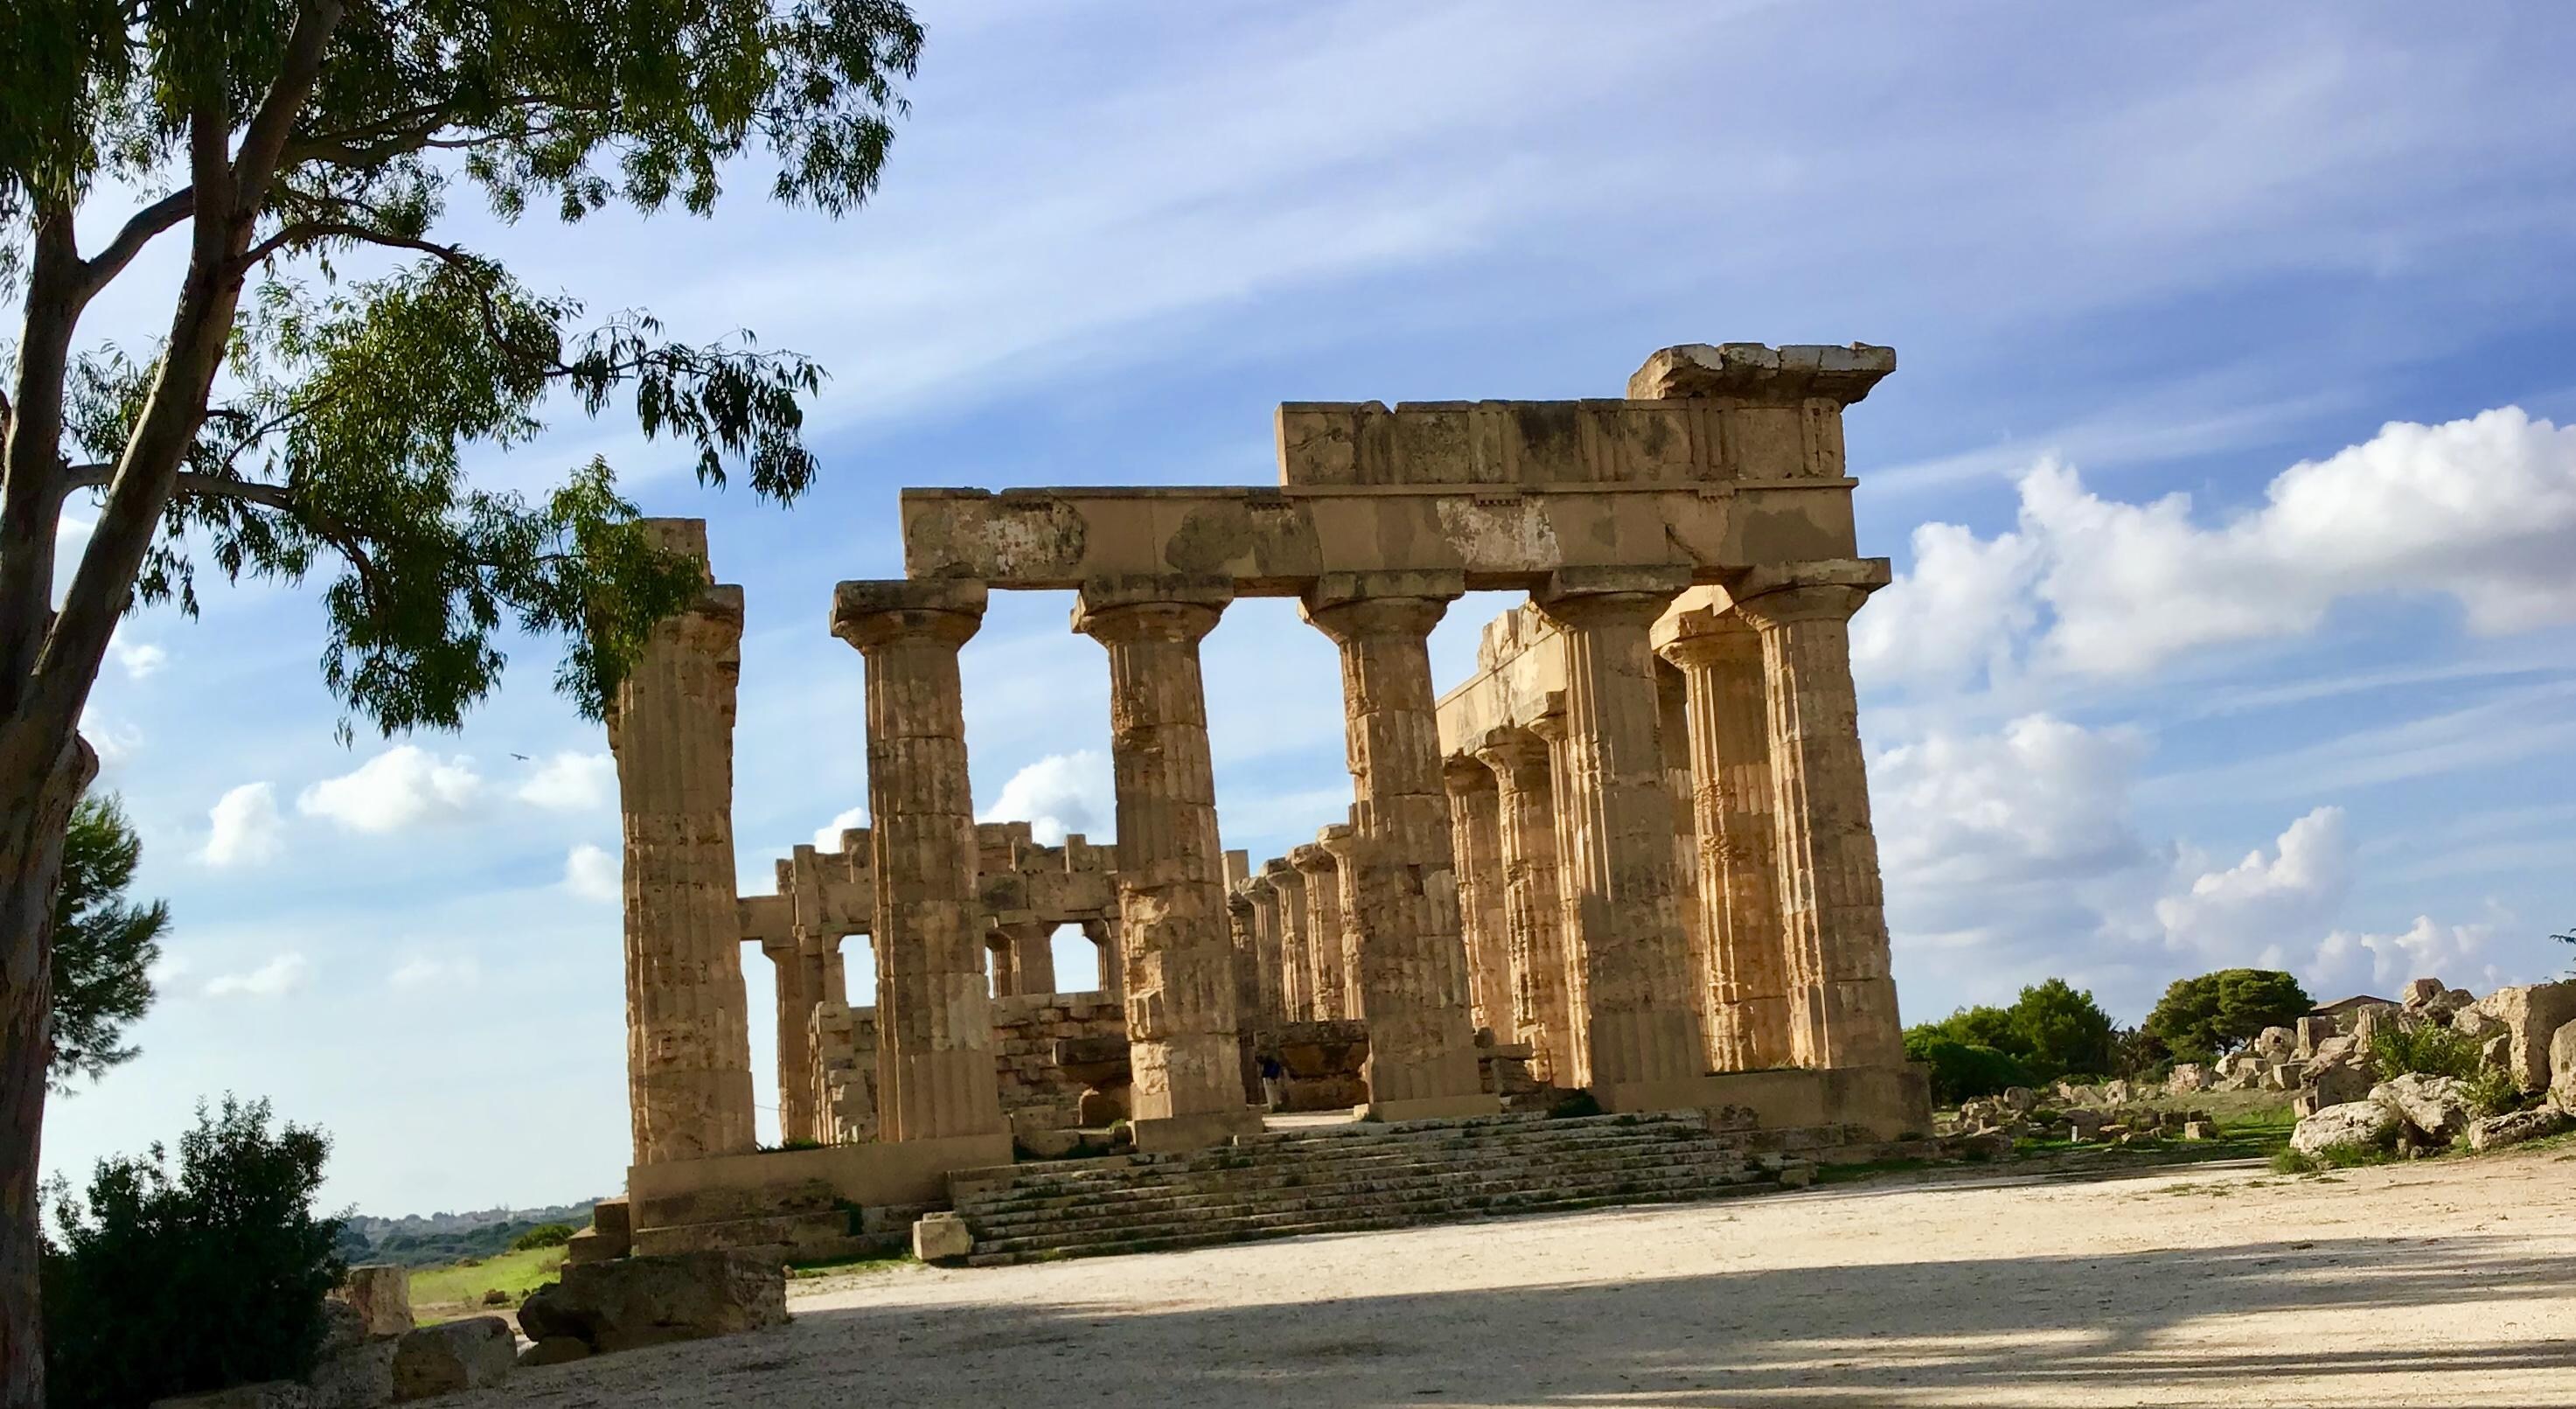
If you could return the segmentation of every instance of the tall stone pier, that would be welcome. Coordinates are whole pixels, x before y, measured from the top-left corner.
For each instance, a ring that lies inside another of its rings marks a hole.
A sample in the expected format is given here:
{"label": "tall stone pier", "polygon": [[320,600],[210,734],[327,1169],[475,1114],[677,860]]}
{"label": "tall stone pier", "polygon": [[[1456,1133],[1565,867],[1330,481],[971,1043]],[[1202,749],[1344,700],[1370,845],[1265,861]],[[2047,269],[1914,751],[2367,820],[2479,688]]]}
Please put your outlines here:
{"label": "tall stone pier", "polygon": [[1498,830],[1514,1034],[1533,1047],[1532,1073],[1541,1080],[1573,1086],[1567,1049],[1570,1029],[1550,749],[1546,741],[1525,728],[1493,728],[1475,743],[1474,756],[1494,773],[1498,790]]}
{"label": "tall stone pier", "polygon": [[1341,659],[1350,773],[1354,781],[1350,873],[1343,881],[1344,902],[1357,908],[1343,923],[1357,934],[1357,983],[1371,1042],[1367,1068],[1371,1110],[1386,1120],[1475,1113],[1498,1109],[1494,1097],[1481,1093],[1450,825],[1427,643],[1429,633],[1464,587],[1458,573],[1325,574],[1304,598],[1304,616],[1336,642]]}
{"label": "tall stone pier", "polygon": [[[732,753],[743,607],[741,588],[710,582],[697,601],[653,630],[640,658],[609,704],[607,724],[621,795],[629,1091],[634,1163],[642,1166],[753,1150],[753,1089],[731,823]],[[645,524],[658,549],[707,559],[705,526],[702,520],[658,519]]]}
{"label": "tall stone pier", "polygon": [[965,740],[958,652],[980,627],[988,593],[981,582],[943,581],[842,582],[836,590],[831,628],[864,655],[871,859],[877,887],[872,935],[877,964],[879,1139],[902,1142],[1002,1132],[982,916],[977,893],[977,843]]}
{"label": "tall stone pier", "polygon": [[1175,1150],[1207,1146],[1260,1128],[1260,1112],[1246,1102],[1242,1082],[1224,865],[1218,833],[1199,646],[1232,596],[1226,583],[1147,577],[1086,583],[1072,624],[1107,648],[1111,678],[1111,730],[1119,860],[1120,938],[1127,962],[1126,1003],[1131,1044],[1133,1135],[1140,1151]]}

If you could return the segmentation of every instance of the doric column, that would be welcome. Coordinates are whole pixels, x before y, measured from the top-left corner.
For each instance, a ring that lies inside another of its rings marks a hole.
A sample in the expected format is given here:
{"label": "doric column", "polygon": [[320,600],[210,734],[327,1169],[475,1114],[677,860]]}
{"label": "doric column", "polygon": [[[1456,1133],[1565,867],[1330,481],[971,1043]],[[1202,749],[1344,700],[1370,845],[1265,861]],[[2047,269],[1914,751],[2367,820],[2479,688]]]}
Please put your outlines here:
{"label": "doric column", "polygon": [[1499,1041],[1513,1041],[1514,1026],[1509,939],[1500,856],[1498,787],[1490,768],[1461,753],[1443,761],[1443,777],[1450,801],[1453,863],[1457,877],[1458,902],[1469,969],[1469,989],[1474,1025],[1497,1033]]}
{"label": "doric column", "polygon": [[1098,970],[1098,990],[1108,997],[1124,997],[1124,961],[1117,938],[1115,922],[1104,919],[1083,920],[1081,928],[1085,938],[1096,946]]}
{"label": "doric column", "polygon": [[1574,849],[1570,738],[1563,691],[1553,691],[1527,729],[1543,745],[1547,755],[1550,842],[1556,865],[1553,891],[1557,900],[1558,983],[1563,1003],[1563,1022],[1556,1054],[1553,1083],[1569,1089],[1591,1086],[1588,1045],[1587,971],[1579,887],[1572,872]]}
{"label": "doric column", "polygon": [[1246,1103],[1241,1086],[1229,933],[1198,643],[1215,625],[1231,593],[1227,582],[1148,579],[1086,584],[1073,625],[1102,643],[1108,652],[1122,944],[1126,959],[1126,1006],[1133,1053],[1134,1132],[1139,1149],[1176,1149],[1212,1144],[1259,1128],[1259,1113]]}
{"label": "doric column", "polygon": [[1720,603],[1713,608],[1687,598],[1657,625],[1660,654],[1681,669],[1688,697],[1689,744],[1697,825],[1700,907],[1707,936],[1711,1058],[1720,1071],[1758,1070],[1792,1064],[1786,962],[1773,831],[1773,780],[1760,638],[1749,623]]}
{"label": "doric column", "polygon": [[1357,837],[1349,823],[1332,823],[1318,829],[1316,846],[1329,864],[1325,902],[1310,908],[1310,934],[1331,936],[1309,942],[1312,949],[1331,948],[1339,957],[1342,974],[1342,1018],[1359,1022],[1366,1019],[1366,996],[1360,982],[1359,944],[1360,933],[1354,919],[1357,909],[1354,898],[1357,870],[1354,861]]}
{"label": "doric column", "polygon": [[1004,1132],[998,1098],[982,909],[976,894],[977,850],[957,653],[979,628],[988,594],[981,582],[926,581],[843,582],[836,587],[832,630],[865,657],[868,787],[875,900],[871,930],[877,970],[878,1139],[902,1142]]}
{"label": "doric column", "polygon": [[1275,910],[1275,896],[1256,895],[1257,880],[1246,880],[1229,887],[1225,898],[1232,954],[1231,961],[1239,1037],[1258,1031],[1262,1025],[1260,1018],[1265,1011],[1260,994],[1262,935],[1268,923],[1264,910]]}
{"label": "doric column", "polygon": [[1757,573],[1740,585],[1735,607],[1760,633],[1768,709],[1780,904],[1787,941],[1791,1049],[1799,1064],[1820,1067],[1894,1067],[1904,1061],[1877,849],[1872,825],[1849,654],[1848,620],[1872,590],[1890,580],[1886,559],[1800,564],[1786,571]]}
{"label": "doric column", "polygon": [[1269,989],[1276,995],[1276,1008],[1284,1021],[1307,1021],[1323,1016],[1324,997],[1317,988],[1313,957],[1316,939],[1311,930],[1303,877],[1282,858],[1274,858],[1264,864],[1260,878],[1271,887],[1275,902],[1269,914],[1274,924],[1275,943],[1270,953]]}
{"label": "doric column", "polygon": [[792,935],[784,941],[763,940],[762,954],[771,961],[776,1022],[776,1056],[780,1138],[782,1142],[811,1140],[814,1113],[807,1086],[812,1063],[808,1027],[812,1010],[820,997],[805,985],[806,970]]}
{"label": "doric column", "polygon": [[1293,996],[1282,985],[1282,958],[1287,918],[1283,913],[1283,898],[1266,870],[1245,881],[1244,889],[1253,907],[1252,952],[1247,956],[1251,985],[1247,991],[1250,1011],[1274,1023],[1294,1019]]}
{"label": "doric column", "polygon": [[1532,1075],[1561,1086],[1573,1086],[1565,1053],[1569,1028],[1552,769],[1548,743],[1530,730],[1512,728],[1490,730],[1477,745],[1476,757],[1495,775],[1498,793],[1498,840],[1507,933],[1514,1036],[1533,1046]]}
{"label": "doric column", "polygon": [[1284,859],[1297,875],[1305,909],[1302,921],[1309,963],[1309,989],[1313,1002],[1313,1016],[1319,1020],[1342,1020],[1355,1016],[1348,994],[1349,981],[1344,962],[1338,869],[1333,858],[1321,845],[1307,844],[1291,848]]}
{"label": "doric column", "polygon": [[1358,984],[1370,1033],[1369,1082],[1373,1110],[1394,1119],[1495,1109],[1494,1097],[1481,1094],[1437,726],[1426,637],[1464,586],[1457,573],[1325,574],[1303,602],[1303,615],[1339,647],[1346,711],[1349,767],[1354,780],[1352,874],[1344,883],[1345,925],[1358,933]]}
{"label": "doric column", "polygon": [[1686,685],[1678,668],[1658,660],[1653,671],[1658,690],[1659,728],[1665,778],[1675,825],[1673,837],[1677,911],[1684,925],[1690,979],[1697,987],[1695,999],[1700,1013],[1703,1037],[1711,1046],[1705,1057],[1714,1058],[1715,1040],[1711,1035],[1713,992],[1707,979],[1711,964],[1710,943],[1700,903],[1699,860],[1691,764]]}
{"label": "doric column", "polygon": [[[740,587],[708,585],[692,605],[656,626],[606,712],[619,783],[623,829],[624,952],[627,984],[629,1099],[635,1164],[651,1164],[752,1151],[757,1143],[731,820],[732,748],[743,607]],[[647,530],[663,551],[706,557],[705,525],[701,520],[647,520]]]}
{"label": "doric column", "polygon": [[1676,894],[1673,804],[1665,774],[1649,628],[1687,581],[1642,573],[1559,573],[1538,604],[1565,631],[1568,790],[1559,797],[1572,844],[1565,873],[1574,890],[1582,959],[1589,1084],[1617,1105],[1620,1087],[1687,1080],[1706,1073],[1706,1046]]}

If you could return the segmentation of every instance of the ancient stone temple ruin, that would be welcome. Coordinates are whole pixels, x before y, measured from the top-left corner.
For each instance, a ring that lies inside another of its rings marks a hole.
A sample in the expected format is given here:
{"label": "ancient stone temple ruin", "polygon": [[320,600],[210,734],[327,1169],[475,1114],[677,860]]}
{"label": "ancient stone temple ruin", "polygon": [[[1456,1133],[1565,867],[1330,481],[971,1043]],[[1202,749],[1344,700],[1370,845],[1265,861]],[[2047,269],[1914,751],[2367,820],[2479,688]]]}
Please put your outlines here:
{"label": "ancient stone temple ruin", "polygon": [[[712,583],[692,609],[662,626],[610,713],[624,808],[633,1244],[644,1249],[870,1236],[1023,1155],[1265,1149],[1263,1065],[1282,1063],[1290,1108],[1350,1107],[1371,1123],[1511,1121],[1577,1098],[1608,1113],[1702,1112],[1707,1129],[1848,1130],[1888,1140],[1931,1128],[1924,1078],[1904,1063],[1848,655],[1848,621],[1889,567],[1857,553],[1841,416],[1895,365],[1886,348],[1717,344],[1658,351],[1615,400],[1284,404],[1277,413],[1277,486],[903,491],[904,579],[839,583],[829,623],[864,658],[868,827],[778,861],[776,894],[737,897],[729,806],[741,591]],[[1025,825],[974,821],[958,661],[995,590],[1072,591],[1072,629],[1101,643],[1109,673],[1117,841],[1039,846]],[[1290,597],[1339,652],[1353,802],[1304,845],[1257,863],[1222,846],[1198,646],[1238,596]],[[782,1152],[756,1152],[742,946],[771,960]],[[1528,597],[1484,628],[1475,676],[1437,694],[1427,638],[1463,593],[1502,588]],[[1068,993],[1049,942],[1071,924],[1100,947],[1097,981]],[[841,946],[864,935],[875,973],[873,1008],[849,1006]],[[707,556],[702,523],[658,521],[665,546]]]}

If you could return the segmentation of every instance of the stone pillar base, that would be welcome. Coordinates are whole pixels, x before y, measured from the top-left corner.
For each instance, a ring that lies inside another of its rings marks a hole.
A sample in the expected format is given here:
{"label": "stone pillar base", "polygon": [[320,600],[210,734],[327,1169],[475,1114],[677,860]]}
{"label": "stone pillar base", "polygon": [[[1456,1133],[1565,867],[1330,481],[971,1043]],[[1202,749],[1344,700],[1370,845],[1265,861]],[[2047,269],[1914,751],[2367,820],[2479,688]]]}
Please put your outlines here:
{"label": "stone pillar base", "polygon": [[1413,1120],[1440,1119],[1499,1115],[1502,1110],[1501,1099],[1494,1094],[1480,1093],[1471,1095],[1443,1096],[1374,1102],[1356,1108],[1355,1113],[1361,1119],[1389,1123]]}
{"label": "stone pillar base", "polygon": [[1933,1125],[1927,1071],[1920,1063],[1901,1066],[1824,1069],[1782,1068],[1663,1081],[1608,1084],[1593,1088],[1594,1097],[1605,1111],[1623,1113],[1697,1109],[1719,1115],[1725,1124],[1747,1123],[1766,1130],[1849,1124],[1866,1128],[1874,1138],[1885,1140],[1930,1135]]}
{"label": "stone pillar base", "polygon": [[1259,1134],[1263,1128],[1262,1111],[1249,1105],[1233,1109],[1165,1117],[1136,1118],[1130,1124],[1135,1149],[1141,1153],[1179,1153],[1220,1146],[1240,1135]]}

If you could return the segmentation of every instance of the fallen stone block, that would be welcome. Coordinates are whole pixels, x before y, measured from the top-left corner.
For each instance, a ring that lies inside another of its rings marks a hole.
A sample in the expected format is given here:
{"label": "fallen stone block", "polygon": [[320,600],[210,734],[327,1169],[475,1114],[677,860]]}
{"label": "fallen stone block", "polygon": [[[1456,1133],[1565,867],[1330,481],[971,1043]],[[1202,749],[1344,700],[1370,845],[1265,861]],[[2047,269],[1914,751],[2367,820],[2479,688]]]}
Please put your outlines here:
{"label": "fallen stone block", "polygon": [[499,1317],[476,1317],[413,1329],[398,1339],[390,1370],[394,1401],[402,1402],[498,1384],[516,1366],[516,1339],[506,1321]]}
{"label": "fallen stone block", "polygon": [[2552,1086],[2552,1045],[2558,1029],[2576,1019],[2576,980],[2502,988],[2478,1003],[2481,1010],[2506,1024],[2509,1038],[2507,1067],[2523,1092],[2539,1092]]}
{"label": "fallen stone block", "polygon": [[2394,1111],[2425,1143],[2435,1146],[2445,1145],[2465,1133],[2471,1118],[2465,1083],[2457,1078],[2410,1073],[2373,1087],[2370,1098]]}
{"label": "fallen stone block", "polygon": [[2550,1059],[2553,1075],[2550,1090],[2552,1103],[2561,1109],[2576,1115],[2576,1020],[2563,1025],[2555,1032],[2550,1045]]}
{"label": "fallen stone block", "polygon": [[362,1264],[349,1267],[340,1285],[331,1294],[332,1299],[354,1308],[363,1320],[366,1337],[396,1337],[414,1328],[415,1324],[410,1302],[408,1268],[387,1264]]}
{"label": "fallen stone block", "polygon": [[2559,1134],[2576,1127],[2576,1116],[2552,1106],[2542,1106],[2535,1109],[2482,1118],[2471,1123],[2465,1135],[2471,1150],[2486,1151]]}
{"label": "fallen stone block", "polygon": [[2314,1157],[2327,1150],[2342,1147],[2386,1149],[2395,1141],[2401,1120],[2390,1108],[2376,1101],[2366,1100],[2323,1107],[2300,1120],[2290,1139],[2291,1148],[2301,1154]]}
{"label": "fallen stone block", "polygon": [[774,1255],[752,1248],[641,1256],[564,1268],[561,1280],[530,1293],[518,1311],[521,1330],[533,1341],[569,1336],[601,1353],[744,1332],[786,1322],[784,1274]]}
{"label": "fallen stone block", "polygon": [[917,1220],[913,1226],[913,1248],[916,1258],[922,1262],[935,1264],[960,1262],[973,1251],[973,1234],[964,1219],[953,1213],[931,1213]]}

